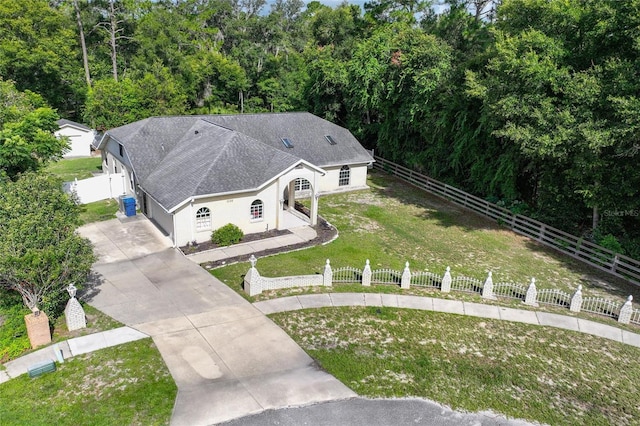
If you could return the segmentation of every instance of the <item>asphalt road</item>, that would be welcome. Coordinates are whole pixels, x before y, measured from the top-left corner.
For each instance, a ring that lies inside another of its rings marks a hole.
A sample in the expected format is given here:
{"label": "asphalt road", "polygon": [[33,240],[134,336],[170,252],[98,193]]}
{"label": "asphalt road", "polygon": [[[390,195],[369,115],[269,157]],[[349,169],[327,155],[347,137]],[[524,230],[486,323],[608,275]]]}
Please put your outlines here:
{"label": "asphalt road", "polygon": [[448,426],[522,426],[535,424],[520,420],[507,419],[503,416],[488,412],[476,413],[461,413],[428,401],[417,399],[391,399],[377,400],[358,398],[345,400],[316,404],[304,407],[270,410],[224,423],[224,425],[261,426],[269,425],[290,426],[310,425],[315,426],[338,426],[342,425],[355,426],[386,426],[413,425]]}

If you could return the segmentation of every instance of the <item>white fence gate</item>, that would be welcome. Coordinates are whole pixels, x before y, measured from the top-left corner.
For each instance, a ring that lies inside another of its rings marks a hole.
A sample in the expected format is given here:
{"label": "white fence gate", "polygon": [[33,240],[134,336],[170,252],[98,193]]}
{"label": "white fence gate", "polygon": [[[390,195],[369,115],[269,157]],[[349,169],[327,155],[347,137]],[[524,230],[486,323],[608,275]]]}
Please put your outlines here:
{"label": "white fence gate", "polygon": [[122,172],[115,174],[105,174],[86,179],[69,182],[65,182],[63,188],[65,192],[70,193],[75,192],[77,195],[81,204],[85,204],[110,198],[116,198],[126,193],[126,177]]}

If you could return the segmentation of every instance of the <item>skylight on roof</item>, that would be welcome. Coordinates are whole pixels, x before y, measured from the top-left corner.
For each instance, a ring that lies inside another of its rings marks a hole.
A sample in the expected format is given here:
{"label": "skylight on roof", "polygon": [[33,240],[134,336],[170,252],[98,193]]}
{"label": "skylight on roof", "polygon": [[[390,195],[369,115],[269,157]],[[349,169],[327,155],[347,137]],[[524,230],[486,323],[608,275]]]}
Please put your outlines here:
{"label": "skylight on roof", "polygon": [[329,135],[326,135],[324,136],[327,141],[328,141],[330,145],[336,145],[337,143],[333,138],[333,137]]}
{"label": "skylight on roof", "polygon": [[293,148],[294,146],[292,142],[289,138],[281,138],[282,143],[283,143],[286,148]]}

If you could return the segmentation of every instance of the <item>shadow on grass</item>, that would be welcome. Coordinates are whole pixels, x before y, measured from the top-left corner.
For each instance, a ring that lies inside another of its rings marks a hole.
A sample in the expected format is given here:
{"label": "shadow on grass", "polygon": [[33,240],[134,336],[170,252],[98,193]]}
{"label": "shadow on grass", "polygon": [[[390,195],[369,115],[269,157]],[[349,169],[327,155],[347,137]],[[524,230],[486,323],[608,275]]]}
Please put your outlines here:
{"label": "shadow on grass", "polygon": [[640,300],[640,287],[630,282],[584,263],[550,247],[545,246],[534,240],[527,238],[525,241],[525,247],[535,253],[543,254],[562,264],[567,269],[575,273],[580,275],[580,280],[574,284],[579,285],[583,285],[584,288],[597,290],[618,297],[623,301],[631,294],[634,300]]}
{"label": "shadow on grass", "polygon": [[[401,204],[417,207],[422,213],[415,215],[421,219],[432,221],[436,225],[445,228],[455,227],[467,232],[480,230],[499,231],[512,231],[507,227],[500,225],[495,221],[440,197],[413,186],[395,177],[379,171],[370,171],[371,190],[377,195],[397,199]],[[627,296],[632,295],[635,300],[640,300],[640,287],[622,279],[581,262],[554,249],[529,238],[523,236],[525,248],[532,252],[533,257],[537,254],[545,256],[561,264],[564,268],[580,277],[575,283],[575,287],[581,284],[586,289],[596,290],[624,300]],[[535,277],[535,270],[531,273]],[[510,252],[504,255],[509,256]]]}
{"label": "shadow on grass", "polygon": [[405,205],[410,205],[424,210],[422,214],[417,215],[417,217],[428,220],[436,221],[436,224],[445,228],[456,227],[469,231],[484,229],[489,230],[499,230],[503,228],[494,221],[486,218],[474,212],[440,197],[413,186],[397,178],[379,171],[370,171],[371,189],[374,193],[383,197],[394,198]]}

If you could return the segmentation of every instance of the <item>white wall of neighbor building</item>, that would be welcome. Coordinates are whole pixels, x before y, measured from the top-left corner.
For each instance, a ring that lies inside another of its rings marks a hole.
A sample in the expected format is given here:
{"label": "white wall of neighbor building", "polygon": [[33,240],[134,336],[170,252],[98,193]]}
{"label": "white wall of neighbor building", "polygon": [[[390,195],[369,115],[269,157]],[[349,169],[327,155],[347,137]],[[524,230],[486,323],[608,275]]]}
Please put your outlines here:
{"label": "white wall of neighbor building", "polygon": [[62,156],[65,158],[78,157],[87,157],[91,156],[91,146],[96,134],[94,130],[86,130],[66,125],[53,133],[57,137],[66,137],[68,138],[70,150]]}

